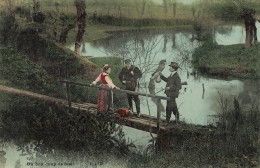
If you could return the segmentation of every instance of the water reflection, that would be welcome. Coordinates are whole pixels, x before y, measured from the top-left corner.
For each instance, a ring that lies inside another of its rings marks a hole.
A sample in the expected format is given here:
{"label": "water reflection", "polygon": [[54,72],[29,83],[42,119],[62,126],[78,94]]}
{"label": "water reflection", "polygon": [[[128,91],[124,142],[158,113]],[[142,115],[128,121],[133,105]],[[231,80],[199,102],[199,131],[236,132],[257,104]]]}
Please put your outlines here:
{"label": "water reflection", "polygon": [[6,164],[6,159],[7,161],[6,156],[6,152],[3,150],[1,150],[0,153],[0,168],[4,168]]}
{"label": "water reflection", "polygon": [[82,44],[82,48],[81,52],[82,54],[86,53],[86,43],[84,43]]}
{"label": "water reflection", "polygon": [[167,35],[166,34],[162,37],[164,37],[164,42],[162,52],[165,53],[166,53],[167,44],[168,40],[167,39]]}
{"label": "water reflection", "polygon": [[[114,154],[101,154],[97,152],[99,154],[93,154],[81,152],[73,151],[68,152],[66,151],[54,150],[46,151],[42,150],[42,152],[36,151],[31,148],[32,144],[31,143],[24,145],[16,145],[12,143],[6,143],[0,152],[0,168],[24,168],[29,167],[27,168],[36,167],[53,167],[68,168],[66,167],[74,168],[91,167],[89,168],[100,167],[112,167],[117,168],[126,167],[124,159],[113,155]],[[22,146],[28,150],[22,150],[18,149]]]}

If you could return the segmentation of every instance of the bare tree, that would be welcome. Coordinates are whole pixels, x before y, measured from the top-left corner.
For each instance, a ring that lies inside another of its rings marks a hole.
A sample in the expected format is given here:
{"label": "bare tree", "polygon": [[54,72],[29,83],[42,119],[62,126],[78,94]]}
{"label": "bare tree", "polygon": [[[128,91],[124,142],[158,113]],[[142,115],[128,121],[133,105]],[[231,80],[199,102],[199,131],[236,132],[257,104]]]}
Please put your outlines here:
{"label": "bare tree", "polygon": [[10,16],[14,18],[15,16],[15,9],[14,11],[15,7],[15,0],[6,0],[8,5],[8,11],[10,15]]}
{"label": "bare tree", "polygon": [[106,4],[105,8],[107,11],[107,15],[111,14],[110,13],[111,8],[112,9],[115,4],[114,0],[107,0],[107,4]]}
{"label": "bare tree", "polygon": [[166,15],[168,11],[167,4],[167,0],[163,0],[164,10],[165,17],[166,19]]}
{"label": "bare tree", "polygon": [[64,15],[66,14],[61,14],[60,19],[62,23],[62,28],[60,36],[59,43],[64,44],[66,43],[67,36],[69,31],[75,27],[75,18],[74,16]]}
{"label": "bare tree", "polygon": [[77,11],[77,21],[78,31],[76,36],[75,47],[75,52],[78,54],[80,54],[80,49],[81,41],[82,41],[85,30],[86,20],[86,15],[87,17],[86,10],[85,1],[83,0],[75,0],[74,3],[76,7]]}
{"label": "bare tree", "polygon": [[176,16],[177,7],[177,3],[176,0],[171,0],[171,3],[170,1],[172,8],[172,13],[174,19]]}
{"label": "bare tree", "polygon": [[124,38],[124,34],[120,39],[119,41],[114,41],[110,43],[110,42],[104,45],[108,45],[110,46],[102,47],[101,51],[105,53],[107,56],[112,57],[118,57],[122,59],[122,64],[124,59],[131,59],[133,64],[138,67],[139,67],[142,73],[143,73],[143,77],[140,81],[140,83],[144,83],[145,78],[146,74],[150,73],[155,70],[154,60],[156,56],[160,51],[157,46],[159,46],[158,45],[162,39],[159,39],[151,37],[146,37],[150,39],[144,39],[138,35],[133,39],[129,40],[128,38]]}
{"label": "bare tree", "polygon": [[145,12],[147,1],[148,0],[141,0],[141,6],[140,4],[140,0],[138,0],[136,1],[137,7],[136,9],[139,14],[140,12],[142,19]]}

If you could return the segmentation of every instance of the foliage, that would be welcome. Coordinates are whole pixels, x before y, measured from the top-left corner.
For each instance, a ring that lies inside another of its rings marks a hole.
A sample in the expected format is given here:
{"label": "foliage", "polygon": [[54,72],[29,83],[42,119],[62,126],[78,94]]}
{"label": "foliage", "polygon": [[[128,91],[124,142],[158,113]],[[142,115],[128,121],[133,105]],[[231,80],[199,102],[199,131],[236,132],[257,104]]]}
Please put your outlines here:
{"label": "foliage", "polygon": [[214,39],[210,36],[209,35],[206,39],[205,37],[203,41],[202,41],[200,46],[196,48],[193,54],[193,59],[192,61],[195,67],[196,68],[197,68],[202,64],[201,62],[206,59],[207,60],[208,60],[210,55],[209,53],[214,49],[216,49],[217,46],[215,42],[214,43]]}
{"label": "foliage", "polygon": [[256,7],[255,2],[244,2],[236,0],[230,0],[232,1],[227,1],[223,3],[219,3],[211,7],[212,11],[213,15],[214,13],[215,18],[219,18],[225,21],[240,21],[246,17],[248,15],[254,15],[256,11]]}
{"label": "foliage", "polygon": [[75,27],[76,23],[76,15],[70,15],[63,13],[51,12],[47,12],[46,14],[48,19],[50,20],[47,20],[51,23],[53,22],[61,27],[65,27],[69,25],[74,25]]}
{"label": "foliage", "polygon": [[52,41],[47,40],[41,37],[35,29],[29,28],[24,30],[22,30],[18,35],[15,31],[11,32],[17,37],[13,39],[12,38],[12,42],[16,44],[18,51],[26,56],[26,57],[35,62],[41,61],[41,66],[51,75],[55,77],[57,76],[60,77],[82,75],[85,73],[84,69],[89,68],[93,68],[95,71],[95,67],[91,66],[87,67],[82,64],[85,64],[81,62],[82,58],[77,58],[73,52],[69,51],[62,47],[57,46],[57,44]]}
{"label": "foliage", "polygon": [[128,26],[139,27],[158,26],[169,26],[186,25],[190,25],[194,22],[192,20],[186,19],[155,19],[151,18],[137,19],[133,19],[125,17],[116,17],[108,15],[99,15],[97,16],[90,16],[89,20],[90,19],[95,22],[98,22],[104,24],[115,26]]}
{"label": "foliage", "polygon": [[259,63],[260,59],[258,49],[259,51],[259,45],[255,45],[249,48],[245,49],[243,45],[241,44],[225,46],[219,45],[212,45],[203,43],[200,47],[196,48],[193,54],[193,59],[194,67],[204,73],[212,75],[236,76],[250,78],[255,78],[259,77],[260,71]]}
{"label": "foliage", "polygon": [[1,39],[0,44],[3,45],[13,45],[15,42],[16,34],[14,32],[17,28],[18,27],[15,21],[15,18],[6,13],[2,13],[0,19],[0,41]]}
{"label": "foliage", "polygon": [[45,15],[41,12],[34,12],[32,15],[33,21],[39,23],[43,23],[45,19]]}
{"label": "foliage", "polygon": [[169,147],[160,153],[156,154],[135,157],[129,162],[128,167],[203,167],[257,167],[257,162],[259,162],[259,153],[260,155],[259,146],[260,121],[259,108],[255,105],[248,109],[242,108],[239,104],[239,100],[234,99],[233,106],[227,106],[231,108],[224,109],[218,114],[219,122],[217,126],[194,126],[185,127],[185,125],[174,126],[171,134],[162,138],[163,143],[169,143],[168,139],[170,136],[171,147]]}
{"label": "foliage", "polygon": [[59,86],[56,86],[50,82],[50,78],[48,76],[45,71],[44,71],[36,65],[28,60],[24,58],[13,49],[11,48],[1,49],[1,54],[2,56],[0,72],[2,77],[7,80],[8,80],[9,85],[19,88],[36,92],[41,93],[45,93],[53,95],[54,93],[61,96],[63,94],[62,93]]}
{"label": "foliage", "polygon": [[43,102],[39,102],[28,98],[16,97],[16,98],[12,96],[9,100],[9,109],[1,111],[1,117],[2,123],[1,125],[3,133],[5,139],[14,139],[23,144],[33,141],[43,144],[48,149],[56,149],[68,151],[102,151],[106,150],[110,151],[114,147],[119,143],[115,143],[114,139],[111,135],[115,132],[115,125],[109,122],[109,116],[96,116],[90,113],[84,113],[76,111],[69,115],[67,111],[60,106]]}
{"label": "foliage", "polygon": [[118,76],[120,71],[122,67],[123,66],[122,61],[120,58],[114,57],[97,57],[95,58],[90,58],[91,61],[96,64],[100,67],[104,67],[102,66],[107,63],[108,64],[109,64],[111,68],[111,72],[110,76],[114,83],[117,85],[121,84],[121,82],[119,80]]}
{"label": "foliage", "polygon": [[20,15],[18,16],[25,18],[29,21],[33,21],[32,20],[31,12],[29,8],[24,6],[18,6],[17,8],[16,6],[15,13],[18,14]]}

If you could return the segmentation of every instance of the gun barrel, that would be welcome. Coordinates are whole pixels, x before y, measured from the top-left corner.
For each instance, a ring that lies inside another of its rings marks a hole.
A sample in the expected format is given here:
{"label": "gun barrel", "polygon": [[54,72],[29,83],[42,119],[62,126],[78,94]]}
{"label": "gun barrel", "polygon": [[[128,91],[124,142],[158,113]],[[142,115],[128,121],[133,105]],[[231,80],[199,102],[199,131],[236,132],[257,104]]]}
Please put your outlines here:
{"label": "gun barrel", "polygon": [[183,81],[185,82],[181,82],[181,85],[188,85],[187,81]]}

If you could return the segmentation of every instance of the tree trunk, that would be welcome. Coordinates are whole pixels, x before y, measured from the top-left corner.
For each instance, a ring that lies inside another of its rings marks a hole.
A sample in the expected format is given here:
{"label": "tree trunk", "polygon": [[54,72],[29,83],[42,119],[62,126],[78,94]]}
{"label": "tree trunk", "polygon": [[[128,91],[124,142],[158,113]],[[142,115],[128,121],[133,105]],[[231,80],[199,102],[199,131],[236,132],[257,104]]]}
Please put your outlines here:
{"label": "tree trunk", "polygon": [[85,2],[84,0],[75,0],[74,4],[75,4],[77,11],[77,21],[78,31],[76,37],[75,46],[75,50],[76,54],[80,54],[80,49],[81,41],[82,41],[85,30],[86,14],[87,16],[85,9],[86,9]]}
{"label": "tree trunk", "polygon": [[176,17],[176,13],[177,3],[176,2],[172,4],[174,5],[172,6],[173,8],[172,7],[173,11],[172,9],[174,19]]}
{"label": "tree trunk", "polygon": [[166,15],[168,11],[167,5],[167,1],[165,0],[163,0],[164,7],[164,11],[165,17],[166,19]]}
{"label": "tree trunk", "polygon": [[247,47],[251,46],[253,38],[253,23],[251,22],[254,22],[252,17],[251,15],[247,15],[244,17],[244,21],[246,32],[245,47],[245,48],[249,48]]}
{"label": "tree trunk", "polygon": [[256,23],[256,19],[254,19],[252,27],[252,31],[253,35],[252,33],[253,39],[253,44],[257,44],[258,40],[257,39],[257,32]]}
{"label": "tree trunk", "polygon": [[146,0],[143,0],[142,3],[141,15],[143,19],[143,16],[145,12]]}
{"label": "tree trunk", "polygon": [[67,36],[69,31],[75,27],[72,25],[70,25],[66,27],[67,28],[62,29],[62,31],[60,35],[60,38],[59,43],[64,44],[66,43]]}
{"label": "tree trunk", "polygon": [[52,35],[52,38],[55,42],[56,41],[57,31],[57,27],[55,23],[54,26],[54,27]]}

